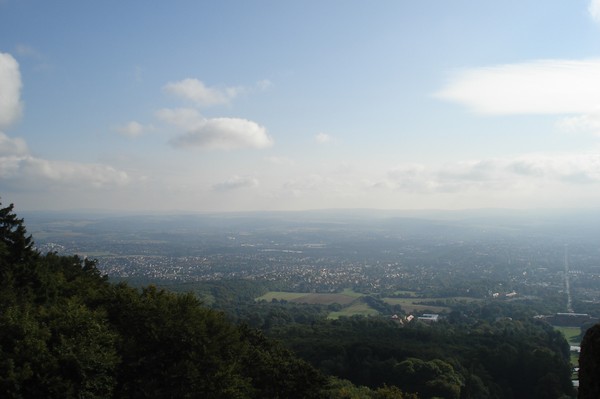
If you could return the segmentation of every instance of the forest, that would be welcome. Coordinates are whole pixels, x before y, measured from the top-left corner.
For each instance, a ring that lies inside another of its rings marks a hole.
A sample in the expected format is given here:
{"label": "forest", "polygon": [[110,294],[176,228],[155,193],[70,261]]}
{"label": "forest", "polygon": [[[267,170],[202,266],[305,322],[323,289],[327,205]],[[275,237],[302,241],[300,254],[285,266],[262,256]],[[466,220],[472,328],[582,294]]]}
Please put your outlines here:
{"label": "forest", "polygon": [[[176,286],[179,293],[154,286],[134,287],[125,282],[112,282],[100,273],[95,260],[37,251],[24,223],[11,205],[0,210],[0,396],[10,398],[145,398],[150,397],[217,398],[571,398],[576,396],[572,386],[568,344],[560,333],[544,322],[533,318],[533,313],[525,304],[503,303],[464,303],[434,325],[418,322],[404,325],[385,317],[343,317],[333,320],[326,318],[328,309],[322,305],[303,305],[284,301],[254,302],[268,288],[248,281],[219,281],[189,286]],[[202,292],[209,292],[213,303],[204,303]],[[377,305],[377,298],[366,299]]]}

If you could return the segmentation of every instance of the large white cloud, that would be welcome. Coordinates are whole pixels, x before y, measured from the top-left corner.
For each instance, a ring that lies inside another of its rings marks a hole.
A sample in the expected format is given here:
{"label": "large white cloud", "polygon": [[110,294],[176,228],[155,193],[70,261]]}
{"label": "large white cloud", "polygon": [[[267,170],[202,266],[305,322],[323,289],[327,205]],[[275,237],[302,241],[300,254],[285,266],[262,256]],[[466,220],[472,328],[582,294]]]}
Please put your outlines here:
{"label": "large white cloud", "polygon": [[196,147],[207,149],[221,149],[228,150],[242,148],[254,148],[258,149],[272,146],[273,141],[268,135],[264,127],[252,121],[240,118],[231,118],[225,117],[208,119],[201,116],[198,111],[191,109],[162,109],[156,115],[164,121],[174,125],[185,132],[171,140],[172,145],[179,148]]}
{"label": "large white cloud", "polygon": [[585,114],[597,112],[600,108],[600,59],[588,60],[541,60],[516,64],[511,64],[487,67],[466,69],[455,74],[444,88],[435,95],[439,98],[459,103],[478,113],[500,115],[505,114]]}
{"label": "large white cloud", "polygon": [[10,54],[4,53],[0,53],[0,128],[9,126],[19,118],[22,112],[22,104],[20,99],[21,81],[21,77],[18,63]]}
{"label": "large white cloud", "polygon": [[201,106],[207,106],[227,103],[236,97],[244,89],[232,87],[221,89],[207,87],[203,82],[197,79],[190,78],[175,82],[171,82],[164,86],[164,90],[170,93],[195,103]]}

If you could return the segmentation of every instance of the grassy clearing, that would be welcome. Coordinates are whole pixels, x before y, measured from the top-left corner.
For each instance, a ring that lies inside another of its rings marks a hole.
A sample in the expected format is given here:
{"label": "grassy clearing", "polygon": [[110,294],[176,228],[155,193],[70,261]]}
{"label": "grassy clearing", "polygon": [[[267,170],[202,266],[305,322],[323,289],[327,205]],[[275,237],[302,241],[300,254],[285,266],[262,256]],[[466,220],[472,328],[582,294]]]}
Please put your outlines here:
{"label": "grassy clearing", "polygon": [[558,326],[554,326],[554,329],[560,331],[566,339],[569,344],[575,345],[579,345],[580,341],[579,336],[582,330],[578,327],[570,327]]}
{"label": "grassy clearing", "polygon": [[364,294],[357,292],[350,288],[347,288],[343,290],[341,294],[345,295],[350,297],[357,298],[364,296]]}
{"label": "grassy clearing", "polygon": [[[553,326],[555,330],[557,330],[561,332],[569,344],[575,346],[580,346],[580,340],[579,336],[581,331],[580,327]],[[579,363],[579,353],[575,352],[570,352],[570,360],[572,367],[578,367]]]}
{"label": "grassy clearing", "polygon": [[328,315],[328,319],[337,319],[340,317],[348,317],[356,315],[367,316],[372,316],[377,315],[380,313],[370,307],[366,303],[357,300],[349,306],[339,311],[332,312]]}
{"label": "grassy clearing", "polygon": [[347,305],[353,302],[358,297],[352,292],[355,295],[349,295],[345,293],[310,293],[288,292],[279,292],[273,291],[255,299],[258,301],[262,300],[271,301],[272,299],[285,300],[291,302],[313,304],[320,304],[327,305],[337,303],[341,305]]}
{"label": "grassy clearing", "polygon": [[384,298],[383,301],[389,304],[393,305],[397,304],[401,306],[404,311],[408,313],[417,313],[425,311],[430,311],[434,313],[441,313],[446,312],[452,310],[448,307],[442,306],[424,305],[417,303],[430,300],[441,299],[439,298]]}
{"label": "grassy clearing", "polygon": [[347,305],[353,302],[357,298],[341,294],[324,294],[312,293],[299,298],[292,300],[293,302],[313,304],[318,304],[327,305],[336,303],[342,305]]}
{"label": "grassy clearing", "polygon": [[256,301],[264,300],[268,302],[272,301],[273,299],[290,301],[307,295],[307,293],[293,292],[270,291],[260,297],[256,298]]}
{"label": "grassy clearing", "polygon": [[[346,307],[340,311],[332,312],[328,317],[334,319],[342,316],[363,315],[374,315],[379,313],[362,302],[356,300],[366,295],[348,288],[339,293],[309,293],[293,292],[271,291],[260,297],[256,298],[257,301],[265,300],[269,302],[275,299],[298,303],[317,304],[328,305],[336,303]],[[451,307],[419,304],[424,302],[448,299],[460,302],[465,302],[478,301],[478,299],[463,297],[433,298],[411,297],[409,298],[382,298],[385,302],[392,305],[399,304],[406,313],[421,313],[425,312],[436,313],[442,313],[451,311]]]}

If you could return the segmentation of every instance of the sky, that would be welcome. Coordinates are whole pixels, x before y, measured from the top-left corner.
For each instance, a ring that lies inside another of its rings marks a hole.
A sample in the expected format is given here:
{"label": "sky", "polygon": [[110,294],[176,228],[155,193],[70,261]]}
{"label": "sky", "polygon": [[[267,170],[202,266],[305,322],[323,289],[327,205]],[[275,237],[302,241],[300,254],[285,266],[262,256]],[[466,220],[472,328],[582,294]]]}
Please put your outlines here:
{"label": "sky", "polygon": [[303,0],[142,1],[0,0],[0,201],[22,210],[113,210],[139,212],[162,211],[191,212],[328,209],[597,208],[600,203],[600,0],[412,1]]}

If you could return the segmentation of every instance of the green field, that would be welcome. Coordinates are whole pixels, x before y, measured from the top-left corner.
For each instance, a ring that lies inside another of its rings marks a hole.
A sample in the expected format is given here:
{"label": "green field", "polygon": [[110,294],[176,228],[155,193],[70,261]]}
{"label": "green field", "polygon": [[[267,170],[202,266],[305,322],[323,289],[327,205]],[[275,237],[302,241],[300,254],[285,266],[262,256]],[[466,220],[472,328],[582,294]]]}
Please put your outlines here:
{"label": "green field", "polygon": [[569,343],[569,344],[574,345],[578,345],[580,344],[580,340],[579,336],[581,332],[581,331],[580,327],[570,327],[558,326],[554,326],[554,329],[560,331]]}
{"label": "green field", "polygon": [[271,291],[260,297],[256,298],[257,301],[265,300],[270,301],[274,299],[279,300],[285,300],[291,302],[313,304],[320,304],[327,305],[337,303],[341,305],[348,305],[363,294],[354,293],[353,291],[345,291],[341,293],[310,293],[288,292]]}
{"label": "green field", "polygon": [[349,288],[347,288],[343,290],[341,294],[356,298],[358,298],[364,296],[364,294],[357,292]]}
{"label": "green field", "polygon": [[411,298],[383,298],[383,301],[392,305],[400,305],[405,312],[410,313],[416,313],[428,311],[435,313],[442,313],[451,311],[451,306],[425,305],[424,302],[430,302],[448,300],[458,302],[468,302],[479,301],[479,299],[468,297],[451,297],[443,298],[421,297],[413,297]]}
{"label": "green field", "polygon": [[[339,311],[330,313],[329,318],[336,318],[344,316],[361,315],[375,315],[379,313],[358,299],[366,295],[356,292],[351,289],[345,289],[339,293],[311,293],[293,292],[271,291],[257,298],[256,301],[263,300],[269,302],[274,299],[297,303],[329,305],[336,303],[344,307]],[[420,304],[423,302],[447,300],[462,302],[476,301],[477,299],[462,297],[434,298],[424,298],[413,297],[409,298],[383,298],[383,301],[392,305],[400,305],[406,313],[421,313],[425,312],[438,313],[443,313],[451,311],[451,306],[440,306]]]}
{"label": "green field", "polygon": [[[580,338],[579,336],[581,331],[580,327],[553,326],[555,330],[557,330],[561,332],[569,344],[573,346],[580,346]],[[570,352],[570,359],[572,367],[578,367],[579,361],[579,353],[575,352]]]}
{"label": "green field", "polygon": [[269,302],[273,300],[273,299],[291,301],[295,299],[303,297],[307,295],[307,293],[291,292],[271,291],[257,298],[256,297],[256,301],[264,300]]}
{"label": "green field", "polygon": [[357,300],[349,306],[344,308],[340,311],[332,312],[328,315],[328,319],[336,319],[340,317],[348,317],[356,315],[367,316],[374,316],[379,314],[379,312],[370,307],[366,303]]}
{"label": "green field", "polygon": [[428,311],[435,313],[441,313],[450,311],[449,307],[442,306],[426,305],[419,304],[417,303],[429,300],[435,300],[432,298],[383,298],[384,302],[393,305],[400,305],[403,310],[407,313],[417,313],[421,312]]}

